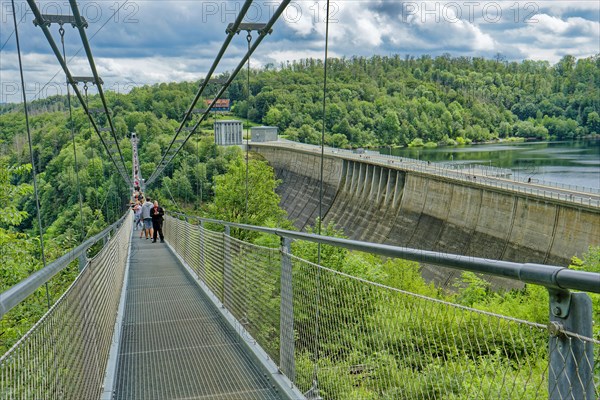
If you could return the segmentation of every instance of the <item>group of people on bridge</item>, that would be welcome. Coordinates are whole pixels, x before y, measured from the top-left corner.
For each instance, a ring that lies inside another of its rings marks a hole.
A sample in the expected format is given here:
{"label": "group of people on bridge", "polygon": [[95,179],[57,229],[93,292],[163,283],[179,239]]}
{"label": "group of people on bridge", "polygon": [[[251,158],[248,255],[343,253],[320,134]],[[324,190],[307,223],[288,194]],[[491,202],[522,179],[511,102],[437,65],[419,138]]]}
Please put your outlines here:
{"label": "group of people on bridge", "polygon": [[136,231],[141,225],[140,240],[145,236],[146,240],[152,238],[152,242],[156,243],[158,238],[160,238],[160,242],[164,244],[164,235],[162,230],[162,226],[164,218],[164,212],[163,208],[159,206],[158,201],[153,201],[143,193],[140,186],[139,164],[137,150],[137,138],[134,132],[131,137],[133,150],[134,188],[132,198],[130,205],[134,212],[134,219],[135,223],[134,228]]}
{"label": "group of people on bridge", "polygon": [[136,199],[136,202],[133,206],[135,222],[135,231],[141,226],[140,239],[145,236],[146,240],[152,238],[154,244],[160,237],[160,243],[164,242],[164,235],[162,230],[162,226],[164,218],[164,209],[158,205],[158,201],[153,201],[148,197],[144,198],[142,193],[142,200]]}

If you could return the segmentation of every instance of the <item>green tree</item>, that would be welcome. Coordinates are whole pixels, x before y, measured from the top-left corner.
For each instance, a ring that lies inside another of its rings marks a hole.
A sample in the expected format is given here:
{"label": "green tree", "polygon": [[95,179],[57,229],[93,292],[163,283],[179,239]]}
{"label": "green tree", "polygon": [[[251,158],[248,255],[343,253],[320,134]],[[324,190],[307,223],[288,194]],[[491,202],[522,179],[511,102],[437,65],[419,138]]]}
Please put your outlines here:
{"label": "green tree", "polygon": [[381,125],[381,130],[380,135],[382,136],[386,143],[391,143],[397,138],[400,131],[400,124],[397,113],[392,110],[386,110],[384,118]]}
{"label": "green tree", "polygon": [[21,198],[32,193],[33,189],[31,185],[25,183],[17,185],[11,183],[12,179],[16,176],[27,174],[31,171],[31,164],[26,164],[18,167],[8,166],[6,160],[0,159],[0,205],[2,205],[2,211],[0,214],[0,226],[15,226],[20,224],[23,219],[27,217],[27,212],[18,209],[18,203]]}
{"label": "green tree", "polygon": [[331,136],[329,144],[333,147],[340,148],[346,148],[349,146],[349,142],[345,134],[337,133]]}
{"label": "green tree", "polygon": [[[280,198],[274,191],[281,182],[275,179],[274,170],[265,162],[253,159],[248,162],[248,186],[247,209],[246,208],[246,167],[242,157],[237,157],[231,161],[227,167],[227,173],[215,177],[214,201],[210,208],[210,213],[214,218],[232,222],[245,223],[253,225],[263,225],[269,221],[277,222],[283,219],[285,212],[279,206]],[[247,231],[241,231],[236,233],[240,238],[247,238],[257,236]]]}
{"label": "green tree", "polygon": [[588,114],[587,119],[587,127],[590,133],[600,134],[600,116],[598,112],[594,111],[593,111]]}
{"label": "green tree", "polygon": [[[36,250],[36,243],[25,234],[12,231],[12,228],[20,224],[23,219],[27,217],[27,213],[19,210],[17,206],[19,199],[30,194],[32,190],[31,186],[27,184],[16,185],[12,183],[14,179],[25,175],[31,171],[31,165],[15,166],[9,166],[5,158],[0,158],[0,294],[25,278],[39,267],[39,261],[35,258]],[[26,317],[30,312],[24,311],[20,307],[13,310],[2,318],[2,333],[0,337],[0,354],[4,354],[10,347],[35,321],[28,321]]]}

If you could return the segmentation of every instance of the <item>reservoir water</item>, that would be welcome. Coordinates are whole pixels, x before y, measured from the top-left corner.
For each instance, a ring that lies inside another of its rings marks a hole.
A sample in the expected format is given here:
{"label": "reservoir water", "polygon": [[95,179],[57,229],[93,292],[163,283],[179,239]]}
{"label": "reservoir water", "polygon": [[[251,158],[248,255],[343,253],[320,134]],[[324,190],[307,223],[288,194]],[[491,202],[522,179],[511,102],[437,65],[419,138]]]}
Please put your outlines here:
{"label": "reservoir water", "polygon": [[[537,180],[600,189],[600,140],[583,140],[571,142],[535,142],[484,144],[476,145],[432,148],[399,148],[391,149],[392,155],[417,159],[434,162],[442,162],[452,164],[474,164],[487,165],[500,168],[508,168],[514,171],[514,176],[523,179],[531,178]],[[379,148],[381,154],[390,154],[390,148]]]}

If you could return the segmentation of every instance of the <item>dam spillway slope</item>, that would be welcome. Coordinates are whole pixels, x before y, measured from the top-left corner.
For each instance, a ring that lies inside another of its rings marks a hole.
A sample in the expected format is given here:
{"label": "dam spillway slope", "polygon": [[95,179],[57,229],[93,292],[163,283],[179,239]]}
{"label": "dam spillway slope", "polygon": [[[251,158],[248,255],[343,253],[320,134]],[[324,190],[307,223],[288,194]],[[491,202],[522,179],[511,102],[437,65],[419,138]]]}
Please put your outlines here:
{"label": "dam spillway slope", "polygon": [[[350,158],[328,153],[324,159],[323,171],[324,181],[323,214],[325,223],[333,222],[351,239],[493,259],[567,266],[572,256],[582,254],[591,245],[600,245],[600,208],[592,206],[586,206],[485,185],[406,169],[399,164],[385,165],[372,161],[368,157]],[[300,230],[313,223],[318,215],[320,168],[319,152],[279,145],[253,144],[249,149],[262,155],[274,169],[282,183],[278,189],[282,206]],[[429,265],[423,268],[423,277],[442,285],[448,285],[457,274],[455,270]],[[492,282],[502,285],[508,283],[500,278],[491,278]]]}

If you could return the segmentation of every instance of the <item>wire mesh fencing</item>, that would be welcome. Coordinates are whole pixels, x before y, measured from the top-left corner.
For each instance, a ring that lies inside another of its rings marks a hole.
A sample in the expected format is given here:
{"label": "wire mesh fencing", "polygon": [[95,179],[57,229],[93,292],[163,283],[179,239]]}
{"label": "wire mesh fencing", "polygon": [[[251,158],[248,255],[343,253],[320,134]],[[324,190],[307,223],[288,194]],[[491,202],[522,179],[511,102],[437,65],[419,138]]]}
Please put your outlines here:
{"label": "wire mesh fencing", "polygon": [[125,218],[124,223],[104,247],[87,265],[69,288],[54,305],[34,326],[31,330],[0,358],[0,399],[92,399],[100,397],[112,338],[127,258],[132,224],[131,218]]}
{"label": "wire mesh fencing", "polygon": [[281,257],[279,249],[253,245],[231,237],[222,232],[215,232],[204,228],[199,225],[193,225],[176,218],[167,217],[165,233],[167,239],[186,262],[215,296],[240,323],[251,336],[259,342],[270,357],[277,363],[279,356],[279,317],[280,285],[279,280]]}
{"label": "wire mesh fencing", "polygon": [[310,399],[595,399],[600,395],[600,340],[572,332],[565,326],[540,324],[483,311],[382,285],[326,268],[291,255],[289,247],[267,248],[240,241],[220,232],[215,232],[170,217],[170,232],[178,235],[176,247],[198,274],[205,277],[205,283],[297,387]]}
{"label": "wire mesh fencing", "polygon": [[231,238],[231,262],[232,266],[231,277],[231,286],[227,289],[232,292],[230,305],[226,303],[229,310],[252,337],[260,343],[263,348],[275,362],[279,364],[280,316],[280,267],[281,263],[279,249],[275,249],[253,245]]}
{"label": "wire mesh fencing", "polygon": [[[584,346],[591,350],[598,341],[562,332],[568,337],[569,347],[561,350],[566,354],[564,364],[555,369],[549,362],[550,352],[559,351],[558,344],[549,346],[548,326],[489,313],[383,286],[318,266],[294,257],[294,326],[296,333],[296,384],[304,391],[326,399],[563,399],[595,398],[593,375],[581,376],[569,386],[549,385],[548,376],[561,374],[570,360],[575,363],[587,363],[587,370],[592,371],[593,359],[573,360],[572,346]],[[583,393],[589,397],[579,397]]]}

